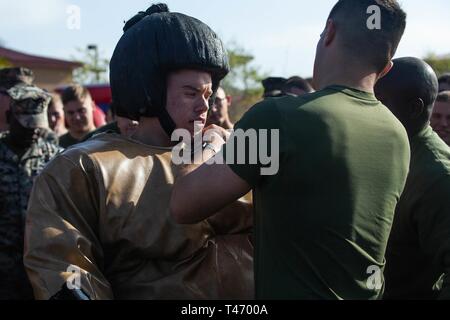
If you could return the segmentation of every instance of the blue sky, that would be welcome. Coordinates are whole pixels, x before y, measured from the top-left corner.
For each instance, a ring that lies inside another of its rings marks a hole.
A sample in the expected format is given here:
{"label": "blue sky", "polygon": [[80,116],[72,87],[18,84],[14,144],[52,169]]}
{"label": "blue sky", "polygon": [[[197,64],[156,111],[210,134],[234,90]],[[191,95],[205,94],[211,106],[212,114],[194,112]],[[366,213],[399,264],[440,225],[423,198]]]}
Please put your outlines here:
{"label": "blue sky", "polygon": [[[255,56],[255,64],[269,74],[279,76],[288,76],[296,74],[306,77],[312,75],[315,47],[327,16],[336,0],[319,0],[315,1],[295,0],[230,0],[226,1],[210,0],[166,0],[171,10],[194,16],[211,26],[225,42],[235,41]],[[18,0],[12,1],[0,0],[0,11],[2,15],[0,22],[0,38],[7,47],[30,53],[66,59],[77,55],[76,48],[92,43],[98,44],[102,55],[109,58],[122,33],[123,21],[128,19],[138,11],[146,9],[153,1],[132,0],[125,1],[89,0]],[[438,54],[450,54],[450,20],[448,16],[450,9],[450,0],[405,0],[401,2],[408,15],[408,23],[406,32],[396,56],[416,56],[421,57],[432,51]],[[77,5],[81,11],[81,28],[77,30],[67,29],[68,14],[66,9],[71,5]]]}

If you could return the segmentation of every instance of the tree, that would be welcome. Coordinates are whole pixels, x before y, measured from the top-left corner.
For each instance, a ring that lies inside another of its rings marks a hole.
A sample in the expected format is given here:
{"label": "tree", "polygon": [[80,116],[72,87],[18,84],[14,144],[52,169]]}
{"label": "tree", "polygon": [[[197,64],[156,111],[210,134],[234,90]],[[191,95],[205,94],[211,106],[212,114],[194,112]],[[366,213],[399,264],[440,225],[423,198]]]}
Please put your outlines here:
{"label": "tree", "polygon": [[438,76],[442,75],[442,74],[450,72],[450,55],[439,56],[433,53],[429,53],[424,59],[434,70],[436,72]]}
{"label": "tree", "polygon": [[261,99],[263,92],[261,81],[267,76],[261,72],[259,67],[252,64],[254,57],[243,48],[234,42],[232,42],[226,45],[228,54],[230,67],[230,74],[222,81],[222,86],[227,93],[233,97],[233,106],[229,109],[231,121],[235,121],[241,118],[244,113],[253,105]]}
{"label": "tree", "polygon": [[85,49],[79,48],[75,49],[79,52],[79,58],[73,56],[73,59],[82,62],[83,66],[75,70],[73,76],[75,82],[82,84],[108,83],[107,73],[109,65],[109,59],[99,57],[98,47],[95,45],[88,45]]}

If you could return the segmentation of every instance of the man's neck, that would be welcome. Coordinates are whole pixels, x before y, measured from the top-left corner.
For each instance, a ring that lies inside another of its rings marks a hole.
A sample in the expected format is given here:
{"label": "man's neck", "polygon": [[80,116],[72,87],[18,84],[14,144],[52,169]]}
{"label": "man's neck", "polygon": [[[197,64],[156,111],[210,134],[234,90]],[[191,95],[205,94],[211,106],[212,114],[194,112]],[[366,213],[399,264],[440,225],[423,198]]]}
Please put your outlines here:
{"label": "man's neck", "polygon": [[80,141],[81,140],[89,133],[95,130],[95,127],[91,128],[87,131],[80,132],[76,131],[69,131],[70,136],[71,136],[75,139]]}
{"label": "man's neck", "polygon": [[377,74],[374,72],[368,71],[357,63],[350,61],[347,59],[341,59],[342,61],[333,63],[334,67],[327,68],[330,71],[323,75],[317,89],[320,90],[332,85],[338,85],[347,87],[370,93],[374,93],[374,87],[377,81]]}
{"label": "man's neck", "polygon": [[57,125],[53,130],[57,136],[60,136],[65,134],[69,131],[62,125]]}
{"label": "man's neck", "polygon": [[334,76],[330,74],[330,76],[328,76],[321,82],[319,91],[331,85],[338,85],[347,87],[351,88],[370,93],[374,93],[374,86],[376,82],[376,75],[369,75],[362,78],[358,77],[354,77],[353,79],[347,75],[343,76],[337,76],[339,75]]}
{"label": "man's neck", "polygon": [[131,138],[148,145],[160,147],[169,147],[175,144],[173,143],[167,135],[161,126],[159,120],[155,117],[150,118],[142,117],[139,121],[139,125],[135,132],[131,137]]}

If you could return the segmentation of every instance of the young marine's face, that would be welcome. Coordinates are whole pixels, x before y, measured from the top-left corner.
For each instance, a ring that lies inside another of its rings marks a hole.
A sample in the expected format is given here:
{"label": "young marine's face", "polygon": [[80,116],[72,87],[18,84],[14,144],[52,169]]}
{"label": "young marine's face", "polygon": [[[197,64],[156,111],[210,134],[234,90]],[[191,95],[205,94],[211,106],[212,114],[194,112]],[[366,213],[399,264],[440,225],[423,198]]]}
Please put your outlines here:
{"label": "young marine's face", "polygon": [[[178,129],[186,129],[193,135],[204,128],[206,122],[209,105],[209,99],[212,94],[212,82],[211,75],[207,72],[195,70],[182,70],[169,74],[167,82],[167,102],[166,107],[169,114],[175,123]],[[194,128],[194,122],[198,125]]]}
{"label": "young marine's face", "polygon": [[69,130],[74,132],[78,134],[83,133],[88,133],[94,126],[92,101],[90,97],[86,97],[83,101],[75,101],[77,100],[67,102],[64,106],[64,110],[65,118],[67,122]]}
{"label": "young marine's face", "polygon": [[433,113],[431,119],[431,125],[441,138],[450,146],[450,102],[435,102]]}

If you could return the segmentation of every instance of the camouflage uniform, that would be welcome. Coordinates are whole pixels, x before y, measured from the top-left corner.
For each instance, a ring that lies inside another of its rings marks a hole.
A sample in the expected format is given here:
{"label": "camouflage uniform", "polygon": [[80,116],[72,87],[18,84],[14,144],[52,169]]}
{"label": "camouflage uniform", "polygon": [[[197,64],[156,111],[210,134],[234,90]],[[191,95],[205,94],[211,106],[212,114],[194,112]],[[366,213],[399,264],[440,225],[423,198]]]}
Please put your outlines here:
{"label": "camouflage uniform", "polygon": [[[24,225],[28,200],[35,177],[39,174],[52,157],[60,150],[58,146],[45,140],[41,137],[28,148],[20,158],[9,148],[6,142],[10,137],[10,132],[5,132],[0,135],[0,299],[33,299],[33,294],[24,269],[23,261]],[[45,127],[48,100],[45,92],[33,86],[19,85],[12,88],[8,92],[12,99],[11,110],[16,119],[25,127],[31,128],[36,127]]]}
{"label": "camouflage uniform", "polygon": [[[32,85],[34,80],[34,75],[33,71],[27,68],[19,67],[13,68],[6,68],[0,69],[0,88],[7,90],[19,84],[28,85]],[[49,128],[41,130],[41,137],[46,140],[50,142],[55,144],[59,144],[59,140],[56,134]]]}

